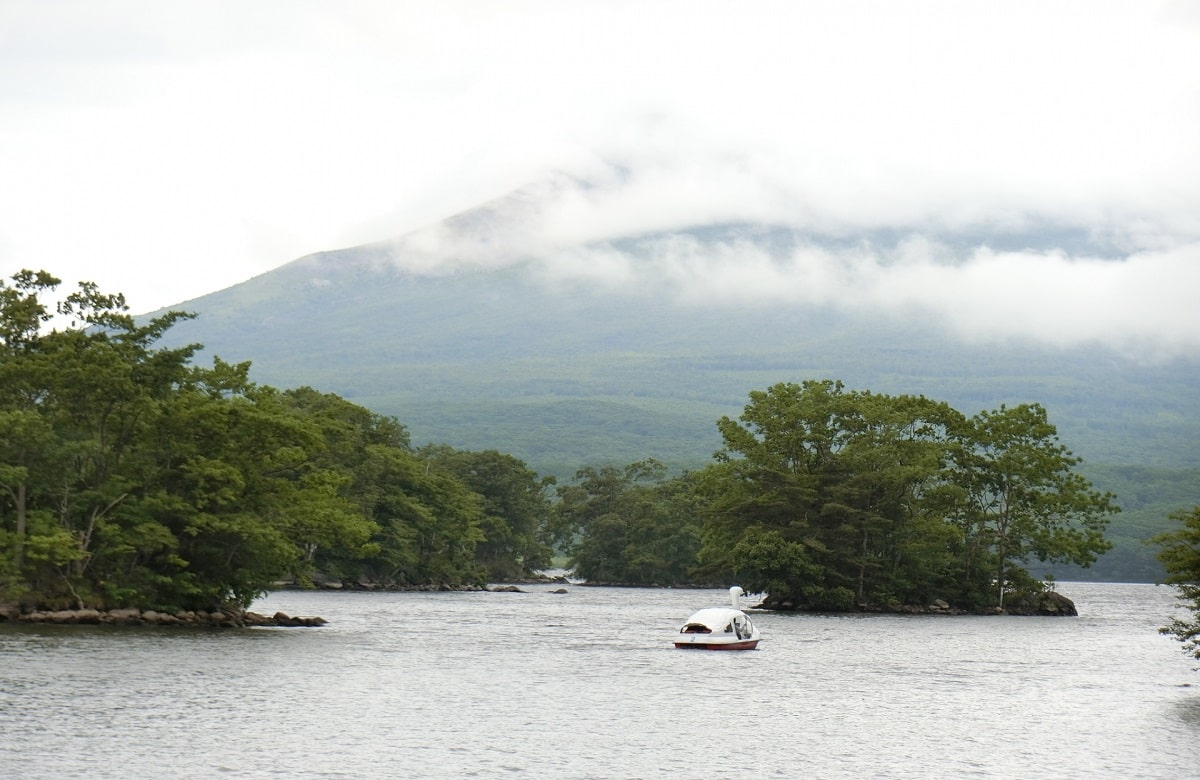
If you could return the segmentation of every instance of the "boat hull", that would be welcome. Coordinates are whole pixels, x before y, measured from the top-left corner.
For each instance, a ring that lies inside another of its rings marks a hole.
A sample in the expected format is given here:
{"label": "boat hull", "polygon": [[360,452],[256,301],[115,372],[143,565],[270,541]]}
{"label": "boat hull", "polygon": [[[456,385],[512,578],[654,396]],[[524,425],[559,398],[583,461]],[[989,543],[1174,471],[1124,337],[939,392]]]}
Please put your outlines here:
{"label": "boat hull", "polygon": [[758,639],[721,643],[700,641],[675,641],[675,648],[710,650],[751,650],[756,648],[759,641]]}

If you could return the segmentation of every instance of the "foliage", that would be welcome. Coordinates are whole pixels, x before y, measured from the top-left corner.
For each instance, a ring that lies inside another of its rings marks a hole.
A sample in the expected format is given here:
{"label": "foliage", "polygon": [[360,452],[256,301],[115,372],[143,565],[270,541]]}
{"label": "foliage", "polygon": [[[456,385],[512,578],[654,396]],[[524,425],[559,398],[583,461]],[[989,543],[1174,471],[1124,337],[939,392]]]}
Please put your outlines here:
{"label": "foliage", "polygon": [[1036,584],[1022,566],[1030,558],[1088,564],[1108,547],[1102,533],[1115,506],[1072,469],[1079,461],[1061,446],[1041,407],[1026,405],[965,417],[945,404],[914,396],[893,396],[846,390],[839,381],[807,381],[799,385],[783,383],[750,394],[750,402],[737,422],[725,416],[717,424],[726,445],[700,479],[708,499],[701,561],[709,575],[741,580],[752,589],[768,589],[774,602],[813,610],[929,603],[937,597],[966,608],[1003,607],[1005,593]]}
{"label": "foliage", "polygon": [[[885,321],[866,312],[840,313],[821,307],[711,305],[701,318],[690,301],[622,295],[598,286],[564,289],[542,283],[533,266],[439,276],[394,272],[381,245],[321,254],[188,303],[203,315],[174,327],[167,338],[177,344],[197,340],[225,358],[254,361],[253,378],[282,387],[309,385],[339,394],[382,414],[399,416],[418,442],[439,441],[461,450],[499,449],[566,483],[582,467],[616,466],[653,457],[674,473],[706,467],[721,441],[712,421],[740,414],[748,388],[765,388],[783,378],[838,377],[851,386],[892,394],[921,393],[968,412],[1035,399],[1046,409],[1062,437],[1087,462],[1077,467],[1101,490],[1119,494],[1123,510],[1108,527],[1113,548],[1088,569],[1033,559],[1038,577],[1156,581],[1163,572],[1146,540],[1164,529],[1168,511],[1200,501],[1200,426],[1195,389],[1200,383],[1200,359],[1149,362],[1095,345],[1065,348],[1022,343],[972,345],[917,319]],[[1153,505],[1138,505],[1132,492],[1162,482],[1162,496],[1187,483],[1188,494]],[[313,267],[319,268],[323,286],[312,286]],[[1155,471],[1130,477],[1124,470]]]}
{"label": "foliage", "polygon": [[1022,563],[1036,557],[1038,561],[1065,562],[1086,568],[1112,545],[1103,537],[1110,516],[1118,511],[1112,495],[1095,491],[1087,480],[1072,469],[1081,462],[1058,442],[1056,429],[1048,422],[1045,410],[1037,404],[1016,406],[978,414],[950,434],[950,448],[953,464],[947,478],[955,499],[949,508],[949,519],[961,533],[964,545],[963,576],[965,582],[981,582],[985,571],[996,587],[996,604],[1001,607],[1012,582],[1028,586],[1030,578]]}
{"label": "foliage", "polygon": [[692,573],[700,543],[700,522],[696,508],[696,495],[689,475],[669,480],[664,465],[651,459],[617,467],[585,468],[576,473],[575,483],[560,489],[554,525],[556,539],[567,547],[575,574],[590,581],[642,585],[664,585],[694,582]]}
{"label": "foliage", "polygon": [[[1043,406],[1003,406],[968,418],[947,404],[922,397],[847,390],[840,382],[815,380],[754,391],[738,420],[721,416],[716,427],[723,445],[711,465],[673,477],[660,459],[644,458],[625,465],[586,465],[550,499],[554,485],[513,455],[430,444],[414,452],[406,425],[308,385],[284,391],[250,382],[250,362],[192,364],[200,345],[165,341],[166,334],[192,315],[172,311],[139,323],[125,313],[124,299],[83,282],[52,309],[45,301],[60,282],[48,274],[22,271],[0,288],[0,597],[47,605],[124,605],[176,609],[245,605],[280,578],[309,582],[321,576],[393,586],[468,585],[527,576],[549,564],[552,549],[566,552],[577,575],[593,581],[651,584],[738,582],[798,608],[831,609],[928,603],[938,597],[968,608],[1002,607],[1011,592],[1036,585],[1029,564],[1088,566],[1110,546],[1104,535],[1116,504],[1076,471],[1081,462],[1062,446]],[[570,420],[547,419],[556,430]]]}
{"label": "foliage", "polygon": [[483,516],[481,520],[482,539],[476,549],[476,557],[485,568],[487,578],[494,582],[530,577],[550,566],[551,549],[544,537],[552,507],[547,493],[556,481],[551,477],[542,478],[515,457],[492,450],[481,452],[459,451],[444,445],[429,445],[419,450],[416,456],[458,480],[482,498]]}
{"label": "foliage", "polygon": [[[229,364],[216,356],[209,368],[191,364],[199,345],[159,346],[165,332],[191,315],[172,311],[140,324],[127,315],[123,296],[104,294],[86,281],[51,310],[46,300],[61,282],[44,272],[21,271],[0,289],[0,597],[40,606],[136,606],[172,610],[246,606],[275,581],[289,577],[305,582],[320,574],[371,579],[389,584],[477,584],[490,571],[542,565],[547,550],[533,541],[545,519],[544,484],[517,459],[492,453],[441,452],[441,468],[412,452],[404,426],[340,398],[305,387],[284,392],[248,381],[250,363]],[[470,464],[468,484],[457,465]],[[45,332],[51,321],[69,324]],[[490,476],[481,472],[488,463],[497,470]]]}
{"label": "foliage", "polygon": [[1188,619],[1175,618],[1171,624],[1160,629],[1163,633],[1172,635],[1182,643],[1184,651],[1196,659],[1200,659],[1200,504],[1187,511],[1177,511],[1170,517],[1181,526],[1170,532],[1159,535],[1154,540],[1160,547],[1159,557],[1167,571],[1166,583],[1170,584],[1176,589],[1178,598],[1192,614]]}

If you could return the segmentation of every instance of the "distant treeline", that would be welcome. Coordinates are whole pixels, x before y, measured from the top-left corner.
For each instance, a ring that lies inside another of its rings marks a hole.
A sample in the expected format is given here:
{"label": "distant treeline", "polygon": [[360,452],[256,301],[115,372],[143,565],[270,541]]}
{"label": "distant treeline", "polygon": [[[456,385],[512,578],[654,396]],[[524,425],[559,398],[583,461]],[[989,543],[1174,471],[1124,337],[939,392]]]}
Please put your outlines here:
{"label": "distant treeline", "polygon": [[585,468],[561,487],[509,454],[436,446],[412,448],[405,426],[337,396],[305,387],[284,391],[248,382],[249,363],[192,365],[200,345],[159,347],[164,332],[191,315],[172,311],[140,325],[127,315],[124,299],[84,282],[51,310],[45,299],[61,282],[44,272],[22,271],[0,289],[0,598],[44,606],[140,607],[171,610],[245,605],[280,579],[308,580],[318,575],[395,587],[426,585],[462,586],[529,576],[563,553],[578,576],[597,581],[642,584],[740,583],[749,590],[768,591],[776,604],[815,609],[887,608],[939,599],[968,610],[1001,606],[1012,592],[1040,588],[1030,563],[1087,565],[1110,546],[1105,535],[1115,497],[1093,489],[1037,404],[1004,407],[970,417],[926,397],[848,390],[836,381],[812,381],[752,391],[743,416],[716,422],[723,444],[713,464],[673,477],[657,460]]}
{"label": "distant treeline", "polygon": [[580,483],[562,491],[556,518],[575,539],[572,564],[579,575],[603,581],[648,582],[668,571],[672,580],[737,581],[749,590],[767,592],[774,606],[816,610],[890,609],[942,600],[967,611],[1002,607],[1011,593],[1036,591],[1044,587],[1025,567],[1030,560],[1088,565],[1109,547],[1103,533],[1115,508],[1112,495],[1098,492],[1074,470],[1078,462],[1061,443],[1038,405],[1003,408],[968,418],[945,404],[917,396],[893,396],[846,390],[839,381],[781,383],[753,393],[740,418],[717,421],[724,443],[714,465],[669,481],[652,463],[580,472]]}

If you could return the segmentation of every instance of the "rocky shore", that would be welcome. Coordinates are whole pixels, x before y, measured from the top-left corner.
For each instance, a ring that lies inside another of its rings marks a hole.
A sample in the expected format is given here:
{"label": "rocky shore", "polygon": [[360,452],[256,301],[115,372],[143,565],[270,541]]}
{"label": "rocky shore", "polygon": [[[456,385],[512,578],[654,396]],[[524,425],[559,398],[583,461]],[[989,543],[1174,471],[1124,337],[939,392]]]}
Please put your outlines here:
{"label": "rocky shore", "polygon": [[[0,623],[78,625],[237,627],[318,627],[328,623],[324,618],[315,616],[291,616],[279,611],[270,616],[250,611],[187,611],[169,612],[131,608],[104,610],[86,608],[81,609],[43,610],[11,602],[0,601]],[[522,592],[516,584],[480,585],[427,584],[414,586],[390,586],[364,581],[348,583],[322,577],[312,583],[303,585],[291,581],[275,583],[275,590],[382,591],[414,591],[418,592],[463,591]],[[566,578],[546,576],[519,580],[521,584],[567,583]],[[553,593],[566,593],[561,587]]]}
{"label": "rocky shore", "polygon": [[249,611],[191,611],[170,613],[132,608],[108,610],[85,609],[42,611],[23,611],[15,605],[0,604],[0,622],[9,622],[30,624],[143,625],[214,627],[252,627],[256,626],[295,627],[316,627],[325,625],[327,621],[320,617],[289,616],[281,611],[269,616]]}
{"label": "rocky shore", "polygon": [[[885,608],[860,607],[857,611],[866,613],[889,614],[917,614],[950,615],[986,614],[1022,616],[1069,617],[1078,616],[1077,608],[1071,599],[1054,591],[1030,592],[1012,595],[1004,608],[995,608],[974,612],[954,607],[939,598],[929,605],[903,605]],[[766,611],[800,611],[797,605],[787,600],[768,598],[753,608]]]}
{"label": "rocky shore", "polygon": [[[304,582],[293,580],[283,580],[272,583],[272,590],[303,590],[373,592],[457,592],[488,591],[497,589],[494,585],[478,583],[436,583],[406,584],[391,582],[380,582],[367,579],[345,580],[330,577],[320,573],[315,573]],[[565,576],[551,575],[542,575],[504,580],[503,585],[548,584],[572,584]]]}

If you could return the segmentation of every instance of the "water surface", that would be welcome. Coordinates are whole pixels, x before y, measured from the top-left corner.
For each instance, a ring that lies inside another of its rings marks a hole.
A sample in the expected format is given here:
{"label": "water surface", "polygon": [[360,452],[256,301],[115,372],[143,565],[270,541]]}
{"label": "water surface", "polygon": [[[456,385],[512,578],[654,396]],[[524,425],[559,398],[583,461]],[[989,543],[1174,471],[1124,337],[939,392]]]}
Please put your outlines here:
{"label": "water surface", "polygon": [[754,615],[765,639],[755,652],[674,650],[673,635],[691,610],[728,603],[725,591],[638,589],[524,586],[524,593],[275,593],[253,606],[257,611],[322,616],[331,622],[323,628],[188,629],[0,625],[0,778],[496,778],[810,777],[815,778],[1200,778],[1200,677],[1175,641],[1156,632],[1176,612],[1172,589],[1147,585],[1063,583],[1059,589],[1077,602],[1080,618]]}

